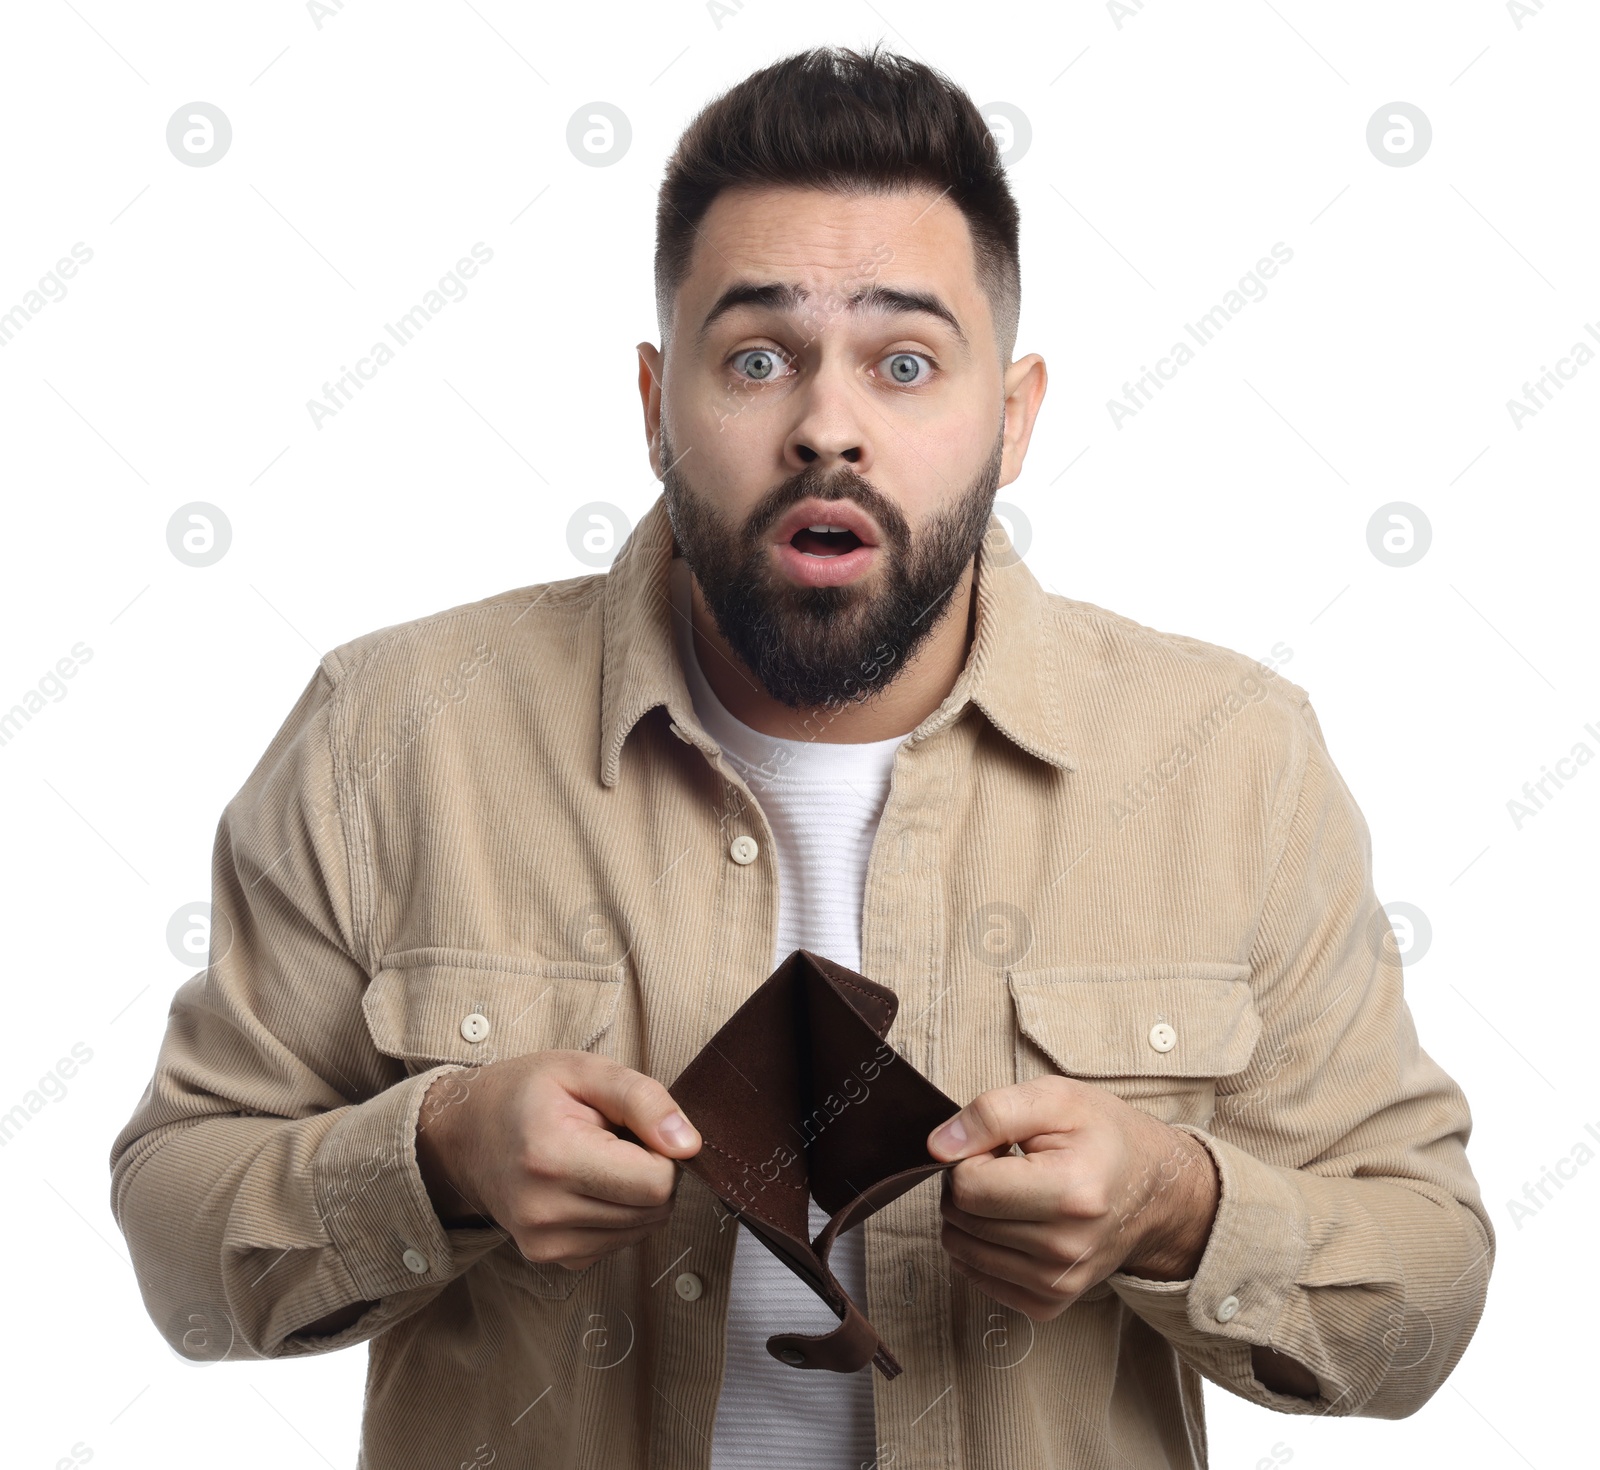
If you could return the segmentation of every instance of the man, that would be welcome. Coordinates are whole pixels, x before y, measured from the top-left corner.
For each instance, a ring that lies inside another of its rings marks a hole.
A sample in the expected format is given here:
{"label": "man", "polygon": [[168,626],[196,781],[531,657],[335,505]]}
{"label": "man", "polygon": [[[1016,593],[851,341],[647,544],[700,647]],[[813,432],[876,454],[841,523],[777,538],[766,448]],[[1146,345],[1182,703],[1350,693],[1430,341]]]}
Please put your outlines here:
{"label": "man", "polygon": [[[656,256],[661,345],[640,344],[640,385],[652,463],[665,488],[607,573],[514,591],[362,637],[328,654],[218,829],[211,965],[178,993],[154,1082],[114,1148],[114,1199],[151,1313],[181,1352],[196,1329],[235,1356],[304,1354],[370,1341],[364,1466],[1196,1466],[1206,1462],[1201,1377],[1278,1411],[1401,1416],[1424,1404],[1461,1356],[1481,1312],[1494,1240],[1463,1151],[1471,1123],[1461,1091],[1418,1047],[1370,877],[1367,832],[1300,689],[1246,658],[1043,592],[990,514],[996,489],[1019,475],[1047,379],[1037,354],[1012,361],[1019,306],[1017,216],[993,142],[967,96],[928,68],[890,56],[816,51],[777,62],[709,106],[682,138],[662,187]],[[788,1368],[761,1345],[821,1305],[677,1168],[702,1142],[664,1088],[786,953],[807,946],[897,992],[896,1051],[965,1107],[927,1143],[951,1168],[841,1238],[835,1265],[906,1369],[898,1378]]]}

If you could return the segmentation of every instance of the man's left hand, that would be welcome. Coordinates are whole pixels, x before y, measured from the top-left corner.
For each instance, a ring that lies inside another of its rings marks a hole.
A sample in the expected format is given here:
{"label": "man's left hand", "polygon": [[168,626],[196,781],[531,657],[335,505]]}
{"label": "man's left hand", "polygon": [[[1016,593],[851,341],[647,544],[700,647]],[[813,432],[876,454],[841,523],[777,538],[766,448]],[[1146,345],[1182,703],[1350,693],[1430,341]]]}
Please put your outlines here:
{"label": "man's left hand", "polygon": [[1197,1138],[1136,1109],[1105,1089],[1054,1074],[984,1093],[929,1135],[929,1150],[940,1161],[961,1160],[945,1177],[941,1242],[956,1269],[987,1295],[1037,1321],[1053,1319],[1089,1288],[1119,1270],[1153,1280],[1185,1280],[1192,1276],[1204,1252],[1219,1198],[1218,1176],[1210,1152]]}

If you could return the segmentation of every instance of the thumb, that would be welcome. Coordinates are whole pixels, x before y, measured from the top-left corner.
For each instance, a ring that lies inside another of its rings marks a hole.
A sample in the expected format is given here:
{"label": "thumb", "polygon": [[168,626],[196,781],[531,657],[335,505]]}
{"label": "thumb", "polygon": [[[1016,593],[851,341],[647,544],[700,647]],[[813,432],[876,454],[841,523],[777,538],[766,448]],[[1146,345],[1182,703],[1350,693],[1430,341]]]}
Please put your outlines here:
{"label": "thumb", "polygon": [[947,1162],[997,1150],[1006,1151],[1011,1144],[1069,1125],[1070,1119],[1066,1098],[1059,1087],[1053,1090],[1033,1085],[1014,1085],[984,1092],[930,1134],[927,1147],[934,1157]]}
{"label": "thumb", "polygon": [[667,1089],[655,1079],[615,1062],[597,1067],[582,1067],[568,1080],[571,1094],[599,1110],[609,1121],[632,1133],[642,1145],[671,1158],[689,1158],[698,1152],[702,1143],[698,1131],[690,1124]]}
{"label": "thumb", "polygon": [[962,1109],[932,1131],[927,1142],[928,1151],[936,1158],[946,1162],[958,1160],[972,1153],[984,1152],[980,1130],[974,1126],[968,1110]]}

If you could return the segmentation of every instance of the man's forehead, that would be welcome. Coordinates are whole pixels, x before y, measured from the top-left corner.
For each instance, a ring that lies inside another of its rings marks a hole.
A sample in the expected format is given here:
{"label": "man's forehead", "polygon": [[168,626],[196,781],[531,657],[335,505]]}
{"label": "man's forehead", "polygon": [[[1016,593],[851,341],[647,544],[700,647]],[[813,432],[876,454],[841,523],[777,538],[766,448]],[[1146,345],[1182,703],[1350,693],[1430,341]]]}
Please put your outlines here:
{"label": "man's forehead", "polygon": [[713,297],[735,278],[763,277],[802,285],[833,284],[840,275],[884,280],[915,275],[944,282],[949,290],[976,289],[970,230],[962,212],[937,191],[918,187],[881,194],[779,186],[740,186],[720,192],[702,219],[686,283],[698,296]]}

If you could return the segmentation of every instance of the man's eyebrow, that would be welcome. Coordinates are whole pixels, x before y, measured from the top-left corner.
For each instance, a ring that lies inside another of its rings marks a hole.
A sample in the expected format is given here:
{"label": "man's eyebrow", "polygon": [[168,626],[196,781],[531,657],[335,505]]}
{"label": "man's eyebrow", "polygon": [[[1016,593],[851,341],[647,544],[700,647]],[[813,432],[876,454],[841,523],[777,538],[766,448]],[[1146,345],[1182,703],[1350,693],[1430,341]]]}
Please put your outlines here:
{"label": "man's eyebrow", "polygon": [[[969,345],[965,334],[953,312],[934,293],[879,285],[874,285],[855,292],[844,300],[847,309],[931,315],[947,324],[963,346]],[[791,313],[811,298],[806,288],[783,282],[761,283],[739,280],[722,292],[700,326],[696,340],[702,343],[717,318],[739,307],[749,305]]]}

